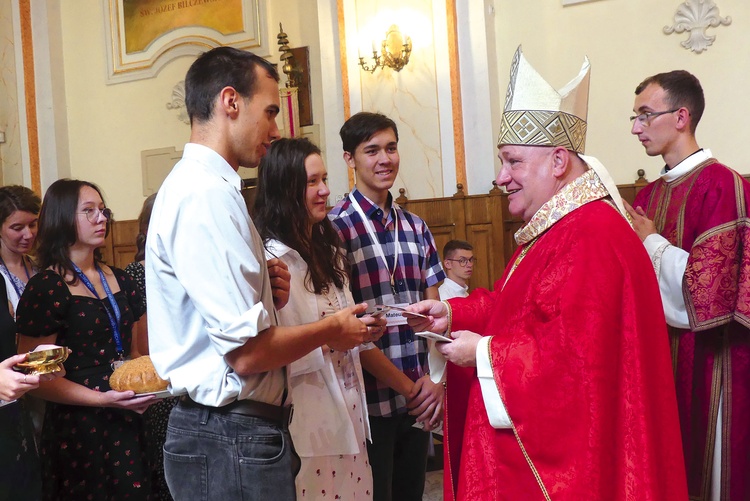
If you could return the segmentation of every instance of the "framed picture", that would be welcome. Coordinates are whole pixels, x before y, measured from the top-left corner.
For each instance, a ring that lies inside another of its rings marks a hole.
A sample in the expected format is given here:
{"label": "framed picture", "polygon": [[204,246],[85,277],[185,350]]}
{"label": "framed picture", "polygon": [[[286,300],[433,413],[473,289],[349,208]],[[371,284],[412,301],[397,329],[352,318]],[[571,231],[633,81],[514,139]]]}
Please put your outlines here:
{"label": "framed picture", "polygon": [[188,55],[197,55],[214,47],[225,45],[252,51],[263,57],[270,55],[265,29],[266,23],[265,0],[106,0],[105,14],[108,68],[107,83],[117,83],[153,77],[167,63],[177,57]]}
{"label": "framed picture", "polygon": [[589,2],[596,1],[598,0],[562,0],[562,4],[563,6],[576,4]]}

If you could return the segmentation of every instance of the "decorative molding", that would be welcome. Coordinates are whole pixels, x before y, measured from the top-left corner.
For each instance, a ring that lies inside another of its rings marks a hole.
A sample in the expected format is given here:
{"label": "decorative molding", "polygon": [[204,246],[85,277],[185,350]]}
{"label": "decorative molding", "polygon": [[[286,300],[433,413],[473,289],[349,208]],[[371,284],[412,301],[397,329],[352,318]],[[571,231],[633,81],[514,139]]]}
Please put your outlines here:
{"label": "decorative molding", "polygon": [[185,83],[183,79],[173,86],[172,92],[171,101],[165,104],[168,110],[178,110],[178,119],[182,122],[189,125],[190,121],[185,103]]}
{"label": "decorative molding", "polygon": [[722,18],[719,14],[719,9],[712,0],[687,0],[677,8],[674,18],[674,25],[662,28],[665,34],[689,32],[689,38],[681,43],[683,47],[699,54],[712,45],[716,37],[705,34],[708,27],[729,26],[733,20],[729,16]]}
{"label": "decorative molding", "polygon": [[266,31],[266,0],[260,0],[150,0],[103,0],[107,65],[106,84],[113,84],[154,77],[167,62],[183,56],[197,56],[211,48],[226,45],[253,52],[262,57],[270,56]]}

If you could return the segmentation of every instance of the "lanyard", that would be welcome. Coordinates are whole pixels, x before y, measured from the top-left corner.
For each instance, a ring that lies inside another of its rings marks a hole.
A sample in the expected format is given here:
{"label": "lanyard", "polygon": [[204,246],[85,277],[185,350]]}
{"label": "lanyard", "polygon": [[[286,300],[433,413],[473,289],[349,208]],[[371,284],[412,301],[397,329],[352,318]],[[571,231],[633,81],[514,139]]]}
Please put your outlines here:
{"label": "lanyard", "polygon": [[[11,283],[13,287],[17,294],[18,298],[20,298],[25,288],[25,284],[9,270],[1,256],[0,258],[0,264],[7,272]],[[27,279],[27,282],[30,278],[29,270],[26,265],[25,257],[22,255],[21,259]]]}
{"label": "lanyard", "polygon": [[[114,313],[114,317],[108,308],[104,307],[110,322],[113,332],[113,337],[116,347],[117,353],[122,360],[124,353],[121,338],[119,324],[120,326],[121,315],[119,307],[109,287],[103,272],[97,264],[96,268],[110,304]],[[71,263],[76,273],[87,288],[99,300],[101,300],[93,285],[88,278],[75,263]]]}
{"label": "lanyard", "polygon": [[351,192],[349,198],[353,206],[360,216],[367,231],[373,243],[373,247],[376,253],[383,261],[390,276],[390,284],[394,296],[398,295],[396,290],[394,277],[398,262],[399,248],[398,238],[399,230],[399,217],[394,204],[391,209],[395,227],[394,236],[394,264],[392,270],[389,266],[382,247],[379,242],[375,228],[372,222],[366,215]]}

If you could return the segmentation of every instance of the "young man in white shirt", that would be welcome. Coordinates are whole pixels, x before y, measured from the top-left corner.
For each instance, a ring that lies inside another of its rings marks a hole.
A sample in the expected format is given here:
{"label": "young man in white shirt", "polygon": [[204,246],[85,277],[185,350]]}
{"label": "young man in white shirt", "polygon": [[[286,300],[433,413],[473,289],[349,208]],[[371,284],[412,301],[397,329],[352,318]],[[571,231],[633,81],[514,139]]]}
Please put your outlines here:
{"label": "young man in white shirt", "polygon": [[[172,395],[183,395],[171,414],[164,451],[166,479],[174,500],[295,499],[294,479],[300,461],[290,444],[286,365],[323,344],[341,351],[375,339],[374,331],[354,316],[365,311],[364,304],[347,308],[318,322],[295,327],[276,327],[273,292],[262,241],[249,216],[240,188],[239,166],[256,167],[272,142],[280,137],[275,118],[279,111],[278,73],[267,61],[249,52],[223,46],[204,53],[191,66],[185,79],[187,109],[191,122],[190,143],[185,146],[183,156],[162,184],[154,205],[146,245],[146,271],[150,353],[158,373],[169,382]],[[289,273],[282,265],[270,263],[274,284],[288,291]]]}
{"label": "young man in white shirt", "polygon": [[464,297],[468,296],[468,282],[473,272],[473,267],[476,262],[473,252],[473,246],[468,242],[461,240],[451,240],[443,247],[443,268],[446,274],[446,278],[439,288],[439,295],[441,300],[445,300],[457,297]]}

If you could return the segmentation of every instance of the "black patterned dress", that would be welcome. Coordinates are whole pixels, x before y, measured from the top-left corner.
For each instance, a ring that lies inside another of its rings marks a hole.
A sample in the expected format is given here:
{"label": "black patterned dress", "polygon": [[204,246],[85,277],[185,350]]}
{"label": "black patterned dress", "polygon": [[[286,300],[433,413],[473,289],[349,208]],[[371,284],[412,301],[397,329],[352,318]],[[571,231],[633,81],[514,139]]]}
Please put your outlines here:
{"label": "black patterned dress", "polygon": [[[163,446],[166,439],[167,428],[170,412],[178,402],[178,398],[166,398],[150,406],[144,414],[146,428],[147,446],[148,455],[152,470],[152,489],[155,499],[162,501],[173,501],[164,476],[163,453]],[[139,262],[133,262],[126,266],[125,270],[136,282],[140,289],[144,311],[146,307],[146,295],[145,272],[144,266]]]}
{"label": "black patterned dress", "polygon": [[[37,501],[41,499],[41,481],[40,466],[36,448],[31,420],[25,408],[24,397],[15,402],[0,407],[0,501],[11,501],[20,500]],[[0,360],[4,360],[16,354],[15,325],[9,310],[5,282],[0,277]]]}
{"label": "black patterned dress", "polygon": [[[150,500],[151,489],[146,457],[142,417],[133,411],[113,408],[67,405],[48,402],[41,442],[42,475],[44,499],[64,501],[97,500]],[[17,315],[17,328],[19,335],[34,337],[57,335],[56,344],[69,347],[72,351],[65,363],[67,379],[102,392],[110,390],[109,379],[112,372],[111,364],[117,357],[111,326],[105,308],[111,307],[106,297],[102,300],[72,294],[61,276],[46,269],[30,279],[19,303]],[[133,324],[143,313],[141,298],[134,281],[120,269],[112,268],[121,290],[114,294],[122,316],[120,327],[123,347],[127,356],[130,351]]]}

